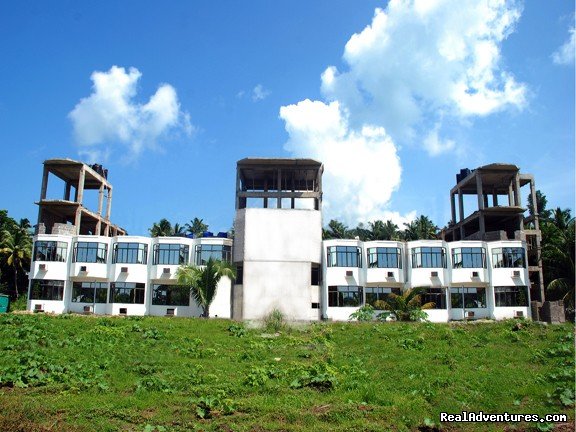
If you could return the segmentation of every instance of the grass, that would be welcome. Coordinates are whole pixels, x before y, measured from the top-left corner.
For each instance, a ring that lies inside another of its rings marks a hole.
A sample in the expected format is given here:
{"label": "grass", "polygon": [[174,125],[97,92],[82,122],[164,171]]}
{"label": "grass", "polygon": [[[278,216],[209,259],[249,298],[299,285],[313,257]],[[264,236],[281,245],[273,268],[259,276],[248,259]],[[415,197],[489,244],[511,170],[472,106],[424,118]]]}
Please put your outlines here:
{"label": "grass", "polygon": [[[439,412],[483,411],[487,413],[567,413],[574,422],[574,325],[545,326],[529,322],[507,321],[497,323],[441,324],[419,323],[346,323],[314,324],[296,329],[285,328],[279,335],[262,334],[262,330],[245,328],[242,324],[224,320],[168,318],[58,316],[7,314],[0,317],[0,431],[34,431],[189,431],[320,431],[503,430],[503,424],[439,424]],[[552,430],[554,425],[509,424],[508,430]]]}

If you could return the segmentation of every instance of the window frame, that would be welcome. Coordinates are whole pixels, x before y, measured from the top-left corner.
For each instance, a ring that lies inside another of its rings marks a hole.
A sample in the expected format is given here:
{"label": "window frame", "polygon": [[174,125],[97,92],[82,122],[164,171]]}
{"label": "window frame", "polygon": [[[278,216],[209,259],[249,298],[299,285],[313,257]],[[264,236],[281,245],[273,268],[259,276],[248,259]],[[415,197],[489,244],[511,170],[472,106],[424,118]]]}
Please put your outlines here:
{"label": "window frame", "polygon": [[[63,280],[41,279],[32,279],[30,287],[30,300],[57,301],[63,301],[64,297],[65,281]],[[35,287],[36,283],[40,288],[40,292],[46,292],[43,290],[50,289],[50,296],[46,296],[42,295],[38,297],[34,295],[35,291]],[[54,290],[58,288],[58,292],[56,296],[54,296]]]}
{"label": "window frame", "polygon": [[362,251],[360,247],[356,246],[336,246],[327,246],[327,267],[337,267],[362,268]]}
{"label": "window frame", "polygon": [[[74,303],[101,304],[107,304],[109,284],[106,282],[84,282],[76,281],[72,283],[72,289],[71,302]],[[88,301],[79,301],[75,300],[75,298],[83,296],[82,290],[92,291],[92,300]],[[85,287],[81,285],[88,284],[89,286]],[[80,292],[76,295],[78,289]],[[102,297],[102,292],[105,294]]]}
{"label": "window frame", "polygon": [[[152,284],[151,297],[151,306],[190,306],[190,288],[182,285],[166,284]],[[187,290],[187,303],[171,302],[172,294],[171,296],[173,290]],[[165,289],[167,291],[166,296],[163,302],[158,301],[158,295],[157,297],[158,291]]]}
{"label": "window frame", "polygon": [[[486,269],[486,249],[483,247],[478,246],[474,247],[460,247],[451,249],[452,269],[458,269],[481,268]],[[471,256],[470,261],[472,265],[465,265],[466,261],[465,256]],[[476,266],[477,262],[477,256],[479,256],[482,264],[481,266]],[[480,252],[464,252],[464,250],[478,250],[479,248]],[[456,261],[458,256],[461,256],[461,262]],[[456,265],[459,263],[461,265]]]}
{"label": "window frame", "polygon": [[[195,246],[195,257],[194,261],[196,266],[204,266],[210,258],[221,261],[231,263],[232,255],[232,247],[228,245],[218,244],[200,244]],[[208,254],[208,258],[204,260],[202,258],[203,251]],[[211,250],[202,250],[210,248]],[[217,249],[220,248],[220,251]]]}
{"label": "window frame", "polygon": [[[450,305],[451,309],[487,309],[487,299],[486,295],[487,289],[484,287],[450,287]],[[480,302],[481,306],[476,305],[472,306],[468,306],[473,302]],[[473,298],[474,293],[477,297],[479,294],[481,299]],[[476,290],[476,292],[470,292],[470,290]],[[456,302],[453,300],[457,298],[458,299]],[[480,294],[481,290],[484,293]],[[483,299],[483,303],[481,302]]]}
{"label": "window frame", "polygon": [[[130,242],[116,242],[113,246],[113,257],[112,264],[141,264],[146,265],[148,256],[148,245],[144,243]],[[135,254],[136,258],[138,258],[134,262],[127,259]],[[119,251],[122,255],[122,256],[122,260],[118,260]],[[119,247],[119,245],[128,245],[124,246]],[[125,257],[123,255],[127,255]]]}
{"label": "window frame", "polygon": [[[402,269],[402,257],[401,248],[397,247],[372,247],[367,249],[367,268],[389,268]],[[396,266],[386,265],[380,265],[380,256],[384,256],[383,260],[385,264],[390,260],[389,256],[396,256]],[[373,265],[371,259],[372,255],[376,257],[375,265]],[[389,250],[395,253],[388,252]]]}
{"label": "window frame", "polygon": [[[340,286],[328,286],[328,307],[359,307],[363,305],[364,299],[364,295],[363,286],[338,285]],[[356,304],[347,304],[346,298],[347,299],[351,298],[351,296],[357,296]],[[335,298],[336,302],[333,301]]]}
{"label": "window frame", "polygon": [[[364,304],[372,306],[376,308],[374,303],[380,300],[387,302],[390,295],[391,294],[401,295],[401,288],[395,287],[373,286],[365,286],[364,289]],[[374,301],[369,301],[368,299],[369,294],[377,296]],[[379,290],[373,293],[368,292],[374,290]],[[389,290],[389,292],[385,292],[384,290]]]}
{"label": "window frame", "polygon": [[[34,251],[33,255],[34,261],[47,262],[66,262],[67,258],[68,248],[68,244],[69,243],[55,240],[38,240],[34,242]],[[42,254],[41,249],[44,249],[43,257],[39,257],[40,254]]]}
{"label": "window frame", "polygon": [[[431,302],[435,304],[434,308],[431,308],[431,310],[447,310],[448,306],[447,305],[447,297],[446,288],[442,287],[443,288],[433,287],[427,287],[423,289],[421,296],[421,305]],[[440,307],[438,307],[438,302],[433,300],[439,296],[440,296]]]}
{"label": "window frame", "polygon": [[[146,284],[138,282],[111,282],[109,292],[109,303],[132,304],[145,304],[145,296]],[[128,294],[130,301],[127,302],[116,300],[116,298],[123,294]],[[116,287],[121,284],[123,286]],[[118,292],[122,289],[122,293]],[[130,293],[126,293],[129,289]],[[141,299],[143,301],[136,301]]]}
{"label": "window frame", "polygon": [[[527,286],[494,286],[494,302],[495,307],[529,307],[529,295]],[[521,295],[524,296],[525,304],[520,304],[519,300]],[[504,303],[508,303],[509,299],[511,303],[515,303],[511,300],[516,300],[516,304],[501,304],[504,298]]]}
{"label": "window frame", "polygon": [[[503,247],[499,248],[493,248],[491,253],[492,259],[492,264],[493,268],[526,268],[527,261],[526,258],[526,252],[525,248],[521,247]],[[519,260],[521,261],[521,266],[516,265]],[[497,258],[501,256],[501,259]],[[518,255],[521,253],[521,256]]]}
{"label": "window frame", "polygon": [[[104,264],[107,262],[108,254],[108,244],[99,242],[75,241],[73,247],[73,263],[95,263]],[[78,259],[78,250],[80,249],[86,251],[87,258],[90,250],[96,250],[96,254],[94,256],[94,260],[83,259],[85,260]],[[79,247],[80,244],[91,245]],[[103,251],[103,259],[102,257],[100,251]],[[95,247],[92,245],[96,245]]]}
{"label": "window frame", "polygon": [[[442,246],[419,246],[411,249],[411,260],[412,268],[416,268],[420,269],[427,268],[447,268],[446,248]],[[437,255],[439,255],[441,262],[441,266],[433,265],[431,264],[436,264],[438,259]],[[425,265],[425,261],[429,260],[431,265]],[[421,265],[417,265],[418,261],[420,261]],[[432,251],[437,249],[439,251]],[[427,259],[425,260],[425,256]]]}
{"label": "window frame", "polygon": [[[189,261],[189,245],[177,243],[157,243],[153,245],[153,265],[178,265],[187,264]],[[166,256],[164,255],[168,255],[169,260],[160,260],[160,257]],[[171,259],[173,254],[177,258],[177,262],[173,262],[176,260]],[[167,247],[167,250],[162,248]]]}

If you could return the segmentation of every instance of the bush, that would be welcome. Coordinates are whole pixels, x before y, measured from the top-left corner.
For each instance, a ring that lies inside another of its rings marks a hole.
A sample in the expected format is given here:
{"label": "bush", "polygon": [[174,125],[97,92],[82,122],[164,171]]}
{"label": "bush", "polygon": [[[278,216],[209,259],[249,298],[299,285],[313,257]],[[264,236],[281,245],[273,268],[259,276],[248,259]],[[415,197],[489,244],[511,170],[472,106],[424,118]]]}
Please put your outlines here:
{"label": "bush", "polygon": [[274,309],[273,311],[264,318],[264,325],[266,330],[270,332],[278,332],[285,329],[286,325],[284,314],[278,309]]}
{"label": "bush", "polygon": [[26,310],[27,308],[27,294],[21,294],[17,300],[11,300],[10,303],[9,307],[9,311],[19,311]]}
{"label": "bush", "polygon": [[374,313],[374,308],[370,305],[364,305],[356,311],[351,314],[350,313],[349,320],[355,319],[359,321],[372,321],[374,317],[375,311]]}

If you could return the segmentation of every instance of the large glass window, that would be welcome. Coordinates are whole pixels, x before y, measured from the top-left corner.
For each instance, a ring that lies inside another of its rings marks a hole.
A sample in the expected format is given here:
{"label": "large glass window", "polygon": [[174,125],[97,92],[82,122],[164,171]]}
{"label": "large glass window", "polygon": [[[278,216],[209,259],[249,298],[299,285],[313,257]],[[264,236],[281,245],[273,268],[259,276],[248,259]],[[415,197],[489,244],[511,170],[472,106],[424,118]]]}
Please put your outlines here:
{"label": "large glass window", "polygon": [[114,246],[113,263],[140,264],[147,264],[147,245],[139,243],[129,243],[115,243]]}
{"label": "large glass window", "polygon": [[401,254],[401,250],[398,248],[379,247],[375,248],[368,248],[368,264],[369,268],[402,268]]}
{"label": "large glass window", "polygon": [[144,304],[145,284],[143,283],[118,282],[116,283],[110,283],[110,303],[123,303],[140,304]]}
{"label": "large glass window", "polygon": [[209,259],[231,262],[231,247],[224,245],[208,245],[197,245],[195,251],[196,249],[196,265],[206,265]]}
{"label": "large glass window", "polygon": [[190,288],[185,286],[173,285],[153,285],[152,296],[152,305],[182,306],[190,306]]}
{"label": "large glass window", "polygon": [[446,290],[443,288],[428,288],[424,290],[421,296],[421,304],[423,305],[430,302],[435,303],[433,309],[446,309]]}
{"label": "large glass window", "polygon": [[34,279],[32,281],[30,293],[30,299],[35,300],[48,300],[63,301],[64,281],[60,280],[44,280]]}
{"label": "large glass window", "polygon": [[365,287],[365,304],[378,308],[379,306],[376,302],[382,301],[387,302],[389,297],[392,293],[399,295],[401,291],[400,288],[376,287]]}
{"label": "large glass window", "polygon": [[528,306],[528,295],[526,286],[502,286],[494,288],[495,296],[495,303],[497,307],[524,306]]}
{"label": "large glass window", "polygon": [[418,248],[413,248],[411,252],[412,256],[412,268],[446,268],[446,262],[445,249],[442,247],[416,247]]}
{"label": "large glass window", "polygon": [[363,288],[360,286],[328,286],[328,307],[352,307],[361,306],[363,299]]}
{"label": "large glass window", "polygon": [[36,241],[34,249],[34,261],[40,261],[65,262],[67,255],[67,248],[68,244],[66,242],[50,241]]}
{"label": "large glass window", "polygon": [[181,244],[155,244],[153,248],[153,265],[180,265],[188,263],[189,253],[189,246]]}
{"label": "large glass window", "polygon": [[103,282],[74,282],[72,292],[72,302],[85,303],[107,303],[108,284]]}
{"label": "large glass window", "polygon": [[76,242],[74,245],[74,254],[73,258],[74,262],[91,263],[106,263],[108,246],[106,243],[88,242]]}
{"label": "large glass window", "polygon": [[468,309],[473,308],[486,308],[486,288],[462,287],[450,288],[451,298],[451,308],[464,308]]}
{"label": "large glass window", "polygon": [[485,249],[481,247],[469,247],[465,248],[456,248],[452,250],[452,264],[453,268],[486,268]]}
{"label": "large glass window", "polygon": [[328,267],[361,267],[362,263],[361,258],[361,248],[354,246],[331,246],[327,248],[327,255]]}
{"label": "large glass window", "polygon": [[525,268],[525,253],[524,248],[512,247],[507,247],[505,248],[496,248],[492,250],[492,260],[494,268]]}

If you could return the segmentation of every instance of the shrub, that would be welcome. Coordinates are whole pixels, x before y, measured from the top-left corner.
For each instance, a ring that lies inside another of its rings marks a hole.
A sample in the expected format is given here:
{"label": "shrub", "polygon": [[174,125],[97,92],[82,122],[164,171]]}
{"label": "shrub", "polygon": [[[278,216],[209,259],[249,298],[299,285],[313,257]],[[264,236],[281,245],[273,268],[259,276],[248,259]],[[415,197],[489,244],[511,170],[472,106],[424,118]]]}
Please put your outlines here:
{"label": "shrub", "polygon": [[267,315],[264,319],[264,325],[266,330],[270,332],[278,332],[286,328],[286,324],[284,315],[279,309],[275,309]]}
{"label": "shrub", "polygon": [[374,317],[375,314],[374,309],[371,305],[364,305],[356,311],[351,314],[350,313],[349,320],[355,319],[359,321],[372,321]]}

